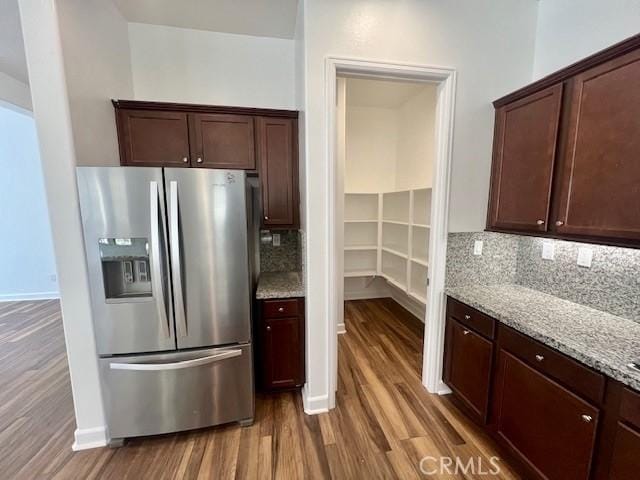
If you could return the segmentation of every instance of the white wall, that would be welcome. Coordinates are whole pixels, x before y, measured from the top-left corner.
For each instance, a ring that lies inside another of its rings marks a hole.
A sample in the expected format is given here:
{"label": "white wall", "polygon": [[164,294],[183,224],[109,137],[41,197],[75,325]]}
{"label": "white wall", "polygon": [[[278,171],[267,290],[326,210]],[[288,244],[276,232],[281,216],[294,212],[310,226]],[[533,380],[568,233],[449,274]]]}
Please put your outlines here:
{"label": "white wall", "polygon": [[451,231],[480,230],[484,229],[490,169],[493,122],[492,100],[529,82],[531,77],[537,0],[475,0],[451,2],[436,0],[408,0],[401,2],[374,0],[364,2],[337,0],[305,0],[306,105],[307,179],[306,214],[315,221],[307,224],[307,336],[314,340],[308,344],[309,371],[305,397],[318,408],[329,405],[330,377],[327,368],[328,325],[334,314],[328,311],[328,210],[327,121],[325,109],[325,60],[328,55],[454,67],[458,71],[454,132],[452,177],[449,226]]}
{"label": "white wall", "polygon": [[105,444],[107,436],[98,369],[82,234],[75,171],[76,163],[117,164],[116,140],[113,111],[109,101],[112,96],[131,95],[126,22],[110,2],[99,0],[19,0],[36,124],[37,128],[57,267],[67,351],[77,427],[74,448],[88,448]]}
{"label": "white wall", "polygon": [[32,108],[30,90],[28,85],[0,71],[0,103],[5,102],[19,107],[25,110],[31,110]]}
{"label": "white wall", "polygon": [[130,23],[129,32],[135,99],[148,100],[273,108],[295,109],[294,56],[294,40],[248,36],[143,24]]}
{"label": "white wall", "polygon": [[640,33],[640,0],[539,0],[533,79],[540,78],[633,35]]}
{"label": "white wall", "polygon": [[0,106],[0,194],[0,272],[0,300],[11,300],[56,298],[58,294],[54,256],[36,132],[34,119],[29,115]]}
{"label": "white wall", "polygon": [[120,161],[114,117],[114,109],[110,99],[117,98],[130,98],[133,94],[127,23],[111,1],[97,0],[63,0],[58,2],[60,27],[62,35],[62,44],[72,123],[77,165],[119,165]]}
{"label": "white wall", "polygon": [[[345,192],[380,192],[394,190],[396,185],[397,151],[398,147],[398,110],[390,108],[364,107],[349,105],[347,100],[346,113],[346,127]],[[349,94],[349,82],[347,82],[347,98]]]}
{"label": "white wall", "polygon": [[431,187],[433,182],[433,168],[435,156],[435,119],[437,100],[437,90],[435,86],[425,86],[424,90],[409,99],[399,108],[398,119],[397,162],[395,184],[395,189],[400,190],[427,187]]}

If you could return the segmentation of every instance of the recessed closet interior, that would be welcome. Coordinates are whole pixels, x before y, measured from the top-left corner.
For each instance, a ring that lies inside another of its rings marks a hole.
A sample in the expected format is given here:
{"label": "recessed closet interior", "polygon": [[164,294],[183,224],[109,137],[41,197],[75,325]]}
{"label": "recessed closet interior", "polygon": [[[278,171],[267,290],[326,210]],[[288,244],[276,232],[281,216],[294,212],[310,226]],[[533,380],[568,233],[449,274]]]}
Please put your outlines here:
{"label": "recessed closet interior", "polygon": [[428,83],[349,77],[338,80],[338,155],[344,166],[344,253],[344,300],[390,297],[424,322],[426,308],[432,188],[435,152],[434,141],[437,95],[437,85]]}

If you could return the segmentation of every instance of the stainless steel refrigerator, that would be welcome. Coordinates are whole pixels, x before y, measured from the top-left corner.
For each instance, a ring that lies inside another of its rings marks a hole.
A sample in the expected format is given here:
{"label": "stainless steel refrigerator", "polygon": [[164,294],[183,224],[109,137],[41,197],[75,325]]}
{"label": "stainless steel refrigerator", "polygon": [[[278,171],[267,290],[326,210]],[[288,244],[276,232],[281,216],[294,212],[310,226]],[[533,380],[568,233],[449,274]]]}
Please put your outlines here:
{"label": "stainless steel refrigerator", "polygon": [[77,174],[97,347],[110,437],[119,438],[172,432],[236,421],[251,423],[254,415],[254,402],[251,334],[251,301],[248,209],[251,205],[243,171],[176,168],[117,167],[78,167]]}

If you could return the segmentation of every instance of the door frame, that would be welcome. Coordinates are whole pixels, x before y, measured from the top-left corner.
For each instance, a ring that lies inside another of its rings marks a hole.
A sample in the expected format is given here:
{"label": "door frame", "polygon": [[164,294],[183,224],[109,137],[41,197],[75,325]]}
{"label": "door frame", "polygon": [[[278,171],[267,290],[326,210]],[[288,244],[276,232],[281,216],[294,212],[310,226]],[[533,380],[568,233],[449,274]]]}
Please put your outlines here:
{"label": "door frame", "polygon": [[425,320],[425,335],[423,345],[422,383],[429,392],[442,394],[451,392],[442,380],[446,299],[444,291],[445,283],[450,181],[456,81],[456,69],[447,67],[407,64],[356,58],[330,56],[325,59],[325,118],[327,130],[328,208],[328,241],[329,253],[327,257],[329,314],[327,318],[328,324],[327,360],[329,408],[334,408],[338,374],[337,329],[338,319],[342,318],[344,305],[343,276],[343,249],[344,185],[343,170],[337,150],[337,80],[339,75],[353,75],[382,79],[421,81],[438,84],[437,95],[435,143],[436,151],[434,168],[429,261],[429,282]]}

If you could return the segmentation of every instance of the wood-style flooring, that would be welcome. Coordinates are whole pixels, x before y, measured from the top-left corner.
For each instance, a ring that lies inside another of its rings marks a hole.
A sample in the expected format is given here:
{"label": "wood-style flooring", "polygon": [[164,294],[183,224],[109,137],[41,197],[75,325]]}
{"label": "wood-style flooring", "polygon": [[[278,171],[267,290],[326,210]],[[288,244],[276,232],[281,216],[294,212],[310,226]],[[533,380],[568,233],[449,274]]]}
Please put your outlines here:
{"label": "wood-style flooring", "polygon": [[[456,409],[447,398],[426,393],[420,382],[423,324],[390,299],[347,301],[345,315],[347,331],[339,340],[339,384],[336,410],[316,416],[305,416],[299,393],[293,392],[267,396],[259,395],[256,402],[256,420],[253,426],[244,428],[234,425],[129,441],[124,447],[117,449],[103,448],[79,452],[70,451],[75,426],[60,310],[57,301],[0,303],[0,479],[85,479],[96,478],[119,479],[225,479],[229,478],[268,479],[334,478],[339,479],[402,478],[427,478],[420,470],[420,461],[424,456],[458,458],[465,464],[472,460],[486,470],[490,468],[489,458],[498,454],[492,441]],[[433,475],[429,478],[517,478],[507,464],[501,460],[502,472],[497,476],[468,473]],[[434,469],[435,459],[422,464],[428,470]]]}

